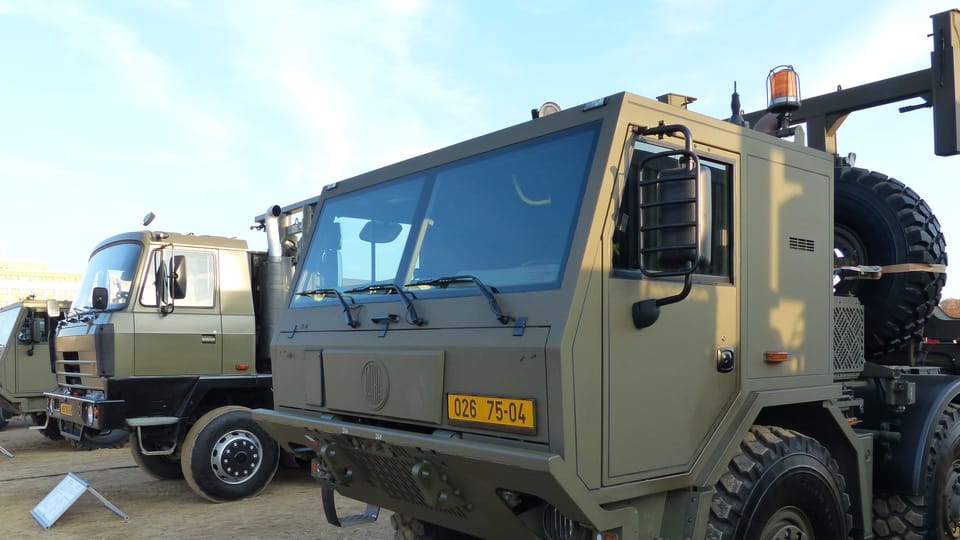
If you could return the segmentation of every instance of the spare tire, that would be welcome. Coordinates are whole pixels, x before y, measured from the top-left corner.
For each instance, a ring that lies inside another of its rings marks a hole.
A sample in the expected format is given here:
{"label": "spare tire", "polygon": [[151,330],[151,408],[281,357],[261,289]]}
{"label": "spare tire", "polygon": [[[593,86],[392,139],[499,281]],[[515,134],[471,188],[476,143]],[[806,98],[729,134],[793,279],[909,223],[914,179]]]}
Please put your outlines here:
{"label": "spare tire", "polygon": [[[835,170],[835,264],[840,266],[859,265],[883,266],[907,263],[947,264],[945,241],[938,221],[927,204],[912,190],[896,179],[860,168],[840,167]],[[834,283],[835,295],[856,295],[864,306],[865,340],[865,354],[869,360],[899,349],[920,333],[939,302],[947,274],[935,272],[912,271],[886,274],[880,280],[851,280]]]}

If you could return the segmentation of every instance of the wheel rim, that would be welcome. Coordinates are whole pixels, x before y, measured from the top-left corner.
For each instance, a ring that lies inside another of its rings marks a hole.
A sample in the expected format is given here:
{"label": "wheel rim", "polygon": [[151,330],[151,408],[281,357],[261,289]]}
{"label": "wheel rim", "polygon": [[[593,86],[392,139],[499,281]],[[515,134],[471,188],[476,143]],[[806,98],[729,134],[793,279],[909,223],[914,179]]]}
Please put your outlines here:
{"label": "wheel rim", "polygon": [[944,506],[945,532],[949,538],[960,538],[960,460],[954,460],[948,472],[944,489]]}
{"label": "wheel rim", "polygon": [[[867,264],[867,249],[857,234],[841,225],[836,225],[834,232],[834,266],[857,266]],[[833,285],[835,294],[848,294],[855,291],[857,281],[848,281],[844,282],[835,277]]]}
{"label": "wheel rim", "polygon": [[760,540],[814,540],[813,527],[811,522],[804,512],[798,508],[790,506],[779,509],[767,522],[760,535]]}
{"label": "wheel rim", "polygon": [[239,484],[248,480],[257,473],[262,463],[263,447],[258,437],[251,432],[244,430],[234,430],[222,436],[213,447],[210,458],[211,468],[219,479],[228,484]]}

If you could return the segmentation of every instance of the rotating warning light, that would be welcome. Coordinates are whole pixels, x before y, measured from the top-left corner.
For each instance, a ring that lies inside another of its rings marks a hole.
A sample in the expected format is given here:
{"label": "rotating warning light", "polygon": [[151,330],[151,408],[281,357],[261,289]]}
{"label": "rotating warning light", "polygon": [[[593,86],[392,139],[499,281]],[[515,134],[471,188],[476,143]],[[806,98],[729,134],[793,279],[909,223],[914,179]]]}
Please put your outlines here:
{"label": "rotating warning light", "polygon": [[793,111],[799,108],[801,104],[799,85],[799,76],[791,65],[782,65],[770,70],[767,79],[767,93],[768,111],[777,114]]}

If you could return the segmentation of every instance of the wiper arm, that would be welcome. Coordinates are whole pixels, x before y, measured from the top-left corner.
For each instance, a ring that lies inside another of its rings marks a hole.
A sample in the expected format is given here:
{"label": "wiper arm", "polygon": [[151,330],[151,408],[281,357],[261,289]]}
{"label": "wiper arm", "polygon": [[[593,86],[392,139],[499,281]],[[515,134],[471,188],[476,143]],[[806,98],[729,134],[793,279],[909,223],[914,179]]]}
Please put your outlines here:
{"label": "wiper arm", "polygon": [[352,328],[359,326],[359,322],[353,318],[351,308],[347,303],[344,296],[336,288],[320,288],[296,293],[301,296],[319,296],[324,297],[335,296],[339,301],[343,309],[346,324]]}
{"label": "wiper arm", "polygon": [[414,305],[408,294],[402,288],[395,284],[391,283],[385,283],[381,284],[373,284],[344,291],[348,293],[361,293],[365,292],[369,293],[385,291],[395,291],[400,297],[407,311],[408,315],[407,322],[414,325],[419,326],[426,324],[426,320],[419,317]]}
{"label": "wiper arm", "polygon": [[494,289],[484,284],[477,276],[466,274],[451,276],[416,281],[406,284],[405,287],[418,286],[437,286],[443,288],[455,283],[473,283],[481,292],[488,302],[491,309],[500,323],[505,325],[511,321],[512,317],[505,315],[494,296]]}

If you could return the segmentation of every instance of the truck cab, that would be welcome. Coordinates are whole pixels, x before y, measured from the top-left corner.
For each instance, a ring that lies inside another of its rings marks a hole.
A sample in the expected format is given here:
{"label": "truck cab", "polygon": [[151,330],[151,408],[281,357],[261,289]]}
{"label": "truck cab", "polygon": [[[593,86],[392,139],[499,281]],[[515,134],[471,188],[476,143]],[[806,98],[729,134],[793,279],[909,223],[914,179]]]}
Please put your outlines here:
{"label": "truck cab", "polygon": [[[29,415],[37,426],[46,425],[46,407],[43,392],[56,388],[56,380],[51,370],[48,340],[50,332],[56,325],[61,316],[70,306],[69,302],[53,300],[45,301],[29,298],[0,309],[0,412],[0,427],[6,424],[7,418],[12,415]],[[48,430],[43,433],[53,438],[59,438],[59,431]]]}
{"label": "truck cab", "polygon": [[[272,406],[271,364],[265,335],[273,328],[270,315],[273,298],[284,296],[291,269],[290,260],[278,246],[276,254],[250,250],[243,239],[154,231],[142,231],[119,234],[100,242],[92,252],[76,301],[65,319],[56,326],[54,357],[56,389],[46,392],[46,412],[65,437],[86,448],[115,447],[125,443],[129,431],[132,455],[144,471],[158,478],[184,478],[200,496],[218,502],[255,494],[265,487],[276,470],[279,453],[274,441],[249,421],[249,408]],[[279,236],[279,220],[289,217],[277,206],[259,220],[274,223],[273,232]]]}

